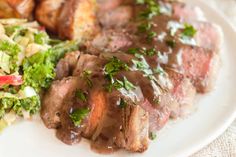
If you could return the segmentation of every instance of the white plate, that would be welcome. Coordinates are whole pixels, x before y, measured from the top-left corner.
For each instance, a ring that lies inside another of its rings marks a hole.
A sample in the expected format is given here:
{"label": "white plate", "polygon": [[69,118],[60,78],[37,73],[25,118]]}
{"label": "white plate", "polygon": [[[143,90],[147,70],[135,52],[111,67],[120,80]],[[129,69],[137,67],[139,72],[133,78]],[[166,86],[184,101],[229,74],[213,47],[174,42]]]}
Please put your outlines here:
{"label": "white plate", "polygon": [[[236,116],[236,89],[234,85],[236,81],[236,43],[236,32],[222,15],[208,6],[204,2],[193,0],[189,0],[188,3],[196,4],[202,8],[209,20],[221,26],[224,33],[224,41],[223,52],[221,56],[222,60],[222,65],[216,87],[214,91],[202,97],[197,103],[198,107],[197,111],[187,118],[184,119],[167,126],[158,134],[158,138],[154,141],[150,143],[149,149],[144,154],[132,154],[122,151],[112,154],[113,157],[128,156],[144,156],[167,157],[182,157],[187,156],[195,152],[209,143],[222,133],[230,124]],[[66,145],[57,140],[54,134],[54,131],[46,129],[40,120],[36,121],[30,122],[23,122],[12,126],[6,129],[0,137],[0,156],[5,157],[16,157],[20,156],[27,157],[68,157],[89,156],[91,157],[102,156],[91,151],[88,143],[84,141],[77,145],[71,146]]]}

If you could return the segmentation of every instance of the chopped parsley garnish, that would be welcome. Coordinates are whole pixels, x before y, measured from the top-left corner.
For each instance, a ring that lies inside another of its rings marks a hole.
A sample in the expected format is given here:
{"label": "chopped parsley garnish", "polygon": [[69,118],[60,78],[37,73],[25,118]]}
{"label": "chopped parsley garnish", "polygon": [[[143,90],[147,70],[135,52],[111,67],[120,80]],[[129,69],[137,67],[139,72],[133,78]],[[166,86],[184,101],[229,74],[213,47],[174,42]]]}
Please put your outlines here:
{"label": "chopped parsley garnish", "polygon": [[114,85],[117,86],[119,85],[119,82],[115,81],[113,77],[117,74],[120,70],[127,70],[125,71],[129,70],[129,69],[128,65],[117,58],[115,57],[113,57],[105,66],[104,68],[105,76],[109,81],[109,83],[110,84],[106,85],[106,89],[110,92],[111,92]]}
{"label": "chopped parsley garnish", "polygon": [[138,26],[138,31],[142,33],[146,32],[150,30],[151,30],[152,24],[150,22],[146,22],[141,24]]}
{"label": "chopped parsley garnish", "polygon": [[148,64],[143,56],[140,56],[142,57],[138,59],[140,60],[132,60],[132,61],[134,65],[135,69],[142,71],[147,74],[148,72],[148,74],[153,73],[149,70],[151,70]]}
{"label": "chopped parsley garnish", "polygon": [[161,75],[165,73],[162,67],[156,67],[158,68],[154,68],[153,71],[155,74],[160,74]]}
{"label": "chopped parsley garnish", "polygon": [[87,94],[81,90],[80,89],[76,91],[76,97],[78,98],[83,102],[87,102]]}
{"label": "chopped parsley garnish", "polygon": [[153,31],[150,31],[151,32],[148,32],[147,36],[149,41],[150,40],[151,40],[157,36],[157,33]]}
{"label": "chopped parsley garnish", "polygon": [[89,87],[92,87],[93,85],[92,80],[90,78],[91,73],[92,75],[92,71],[88,70],[84,70],[82,76],[86,81],[86,82]]}
{"label": "chopped parsley garnish", "polygon": [[83,119],[87,116],[90,111],[89,108],[81,108],[79,109],[75,109],[70,115],[70,117],[75,126],[80,126],[81,123]]}
{"label": "chopped parsley garnish", "polygon": [[149,133],[149,137],[151,140],[155,140],[157,136],[156,133],[152,132]]}
{"label": "chopped parsley garnish", "polygon": [[142,18],[146,19],[150,19],[155,16],[160,14],[160,5],[155,1],[157,0],[138,0],[137,3],[138,4],[145,4],[146,6],[146,10],[145,10],[142,12],[141,12],[139,16]]}
{"label": "chopped parsley garnish", "polygon": [[139,53],[140,49],[141,48],[129,48],[127,51],[127,53],[132,54],[134,54]]}
{"label": "chopped parsley garnish", "polygon": [[160,97],[158,96],[154,98],[153,101],[155,104],[155,105],[159,105],[160,103]]}
{"label": "chopped parsley garnish", "polygon": [[172,48],[174,48],[176,43],[174,40],[166,40],[166,42],[167,46],[168,46]]}
{"label": "chopped parsley garnish", "polygon": [[155,48],[148,49],[144,48],[131,48],[127,50],[127,53],[134,54],[138,54],[148,56],[155,56],[153,55],[157,54],[157,52]]}
{"label": "chopped parsley garnish", "polygon": [[122,88],[123,88],[128,91],[135,89],[135,87],[125,76],[122,81],[121,81],[117,79],[113,80],[113,84],[112,81],[107,87],[107,88],[110,93],[113,87],[118,90]]}
{"label": "chopped parsley garnish", "polygon": [[126,77],[124,77],[123,84],[124,88],[128,91],[136,88],[135,87],[130,81],[128,81]]}
{"label": "chopped parsley garnish", "polygon": [[114,75],[121,70],[127,70],[129,69],[127,64],[118,59],[119,58],[113,57],[105,66],[104,68],[105,74],[109,80],[112,80]]}
{"label": "chopped parsley garnish", "polygon": [[186,24],[185,23],[184,29],[182,33],[182,36],[193,37],[195,36],[193,35],[195,35],[197,31],[192,25]]}
{"label": "chopped parsley garnish", "polygon": [[127,102],[125,102],[125,101],[122,97],[120,100],[119,107],[121,108],[125,108],[127,106]]}

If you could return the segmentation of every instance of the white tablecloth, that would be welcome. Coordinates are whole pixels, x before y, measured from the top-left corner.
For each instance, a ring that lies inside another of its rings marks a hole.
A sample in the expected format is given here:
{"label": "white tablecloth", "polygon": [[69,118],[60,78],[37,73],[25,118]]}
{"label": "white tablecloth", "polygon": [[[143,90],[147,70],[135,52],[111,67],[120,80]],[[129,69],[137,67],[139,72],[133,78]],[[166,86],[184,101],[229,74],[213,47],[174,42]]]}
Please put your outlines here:
{"label": "white tablecloth", "polygon": [[[210,144],[198,152],[191,156],[192,157],[236,157],[236,121],[227,129],[228,130]],[[209,3],[218,10],[222,11],[230,20],[235,27],[236,27],[236,0],[207,0],[208,4]]]}

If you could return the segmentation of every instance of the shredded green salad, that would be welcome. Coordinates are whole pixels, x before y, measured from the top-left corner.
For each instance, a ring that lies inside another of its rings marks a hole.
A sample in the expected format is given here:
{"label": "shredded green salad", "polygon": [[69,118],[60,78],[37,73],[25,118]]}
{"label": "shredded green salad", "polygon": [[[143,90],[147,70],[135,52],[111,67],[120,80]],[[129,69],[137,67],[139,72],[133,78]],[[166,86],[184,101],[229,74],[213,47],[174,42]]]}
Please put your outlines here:
{"label": "shredded green salad", "polygon": [[39,95],[42,90],[48,88],[55,77],[55,66],[59,59],[64,56],[65,53],[71,51],[79,49],[76,41],[63,41],[50,39],[50,38],[43,28],[39,26],[37,22],[27,22],[27,20],[21,19],[0,19],[0,131],[13,122],[19,117],[29,118],[40,110],[40,97]]}

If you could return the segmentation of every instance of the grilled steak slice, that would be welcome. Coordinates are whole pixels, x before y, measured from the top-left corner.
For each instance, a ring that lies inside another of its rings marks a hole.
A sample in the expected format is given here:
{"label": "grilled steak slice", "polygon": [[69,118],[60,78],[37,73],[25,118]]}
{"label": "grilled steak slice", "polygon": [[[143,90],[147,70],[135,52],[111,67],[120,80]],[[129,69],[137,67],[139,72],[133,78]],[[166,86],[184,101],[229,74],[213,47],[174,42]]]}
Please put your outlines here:
{"label": "grilled steak slice", "polygon": [[104,67],[102,67],[104,60],[103,60],[96,56],[94,55],[85,54],[81,55],[77,63],[75,69],[74,67],[73,76],[80,76],[82,75],[84,71],[91,71],[93,75],[98,76],[103,74],[103,70],[102,68]]}
{"label": "grilled steak slice", "polygon": [[181,73],[184,74],[185,77],[189,78],[198,91],[196,92],[204,93],[210,91],[216,79],[215,80],[215,75],[216,75],[219,63],[219,58],[218,54],[214,53],[211,51],[203,48],[190,46],[180,46],[182,47],[177,50],[173,51],[175,53],[172,53],[169,57],[169,61],[168,66],[171,68],[175,69]]}
{"label": "grilled steak slice", "polygon": [[42,119],[47,128],[56,128],[60,126],[60,121],[61,109],[63,105],[66,98],[74,93],[77,87],[78,83],[78,78],[74,77],[69,77],[67,78],[63,78],[62,80],[54,81],[51,86],[50,88],[44,95],[42,103],[41,116]]}
{"label": "grilled steak slice", "polygon": [[87,52],[97,55],[101,53],[102,52],[114,52],[126,47],[129,47],[132,43],[130,34],[124,30],[116,29],[106,29],[108,30],[104,30],[99,34],[91,41],[86,43]]}
{"label": "grilled steak slice", "polygon": [[222,32],[220,28],[216,25],[208,22],[191,21],[188,23],[191,23],[197,30],[197,32],[194,38],[195,39],[198,46],[201,47],[212,50],[214,52],[219,52],[222,43],[221,38],[222,40]]}
{"label": "grilled steak slice", "polygon": [[133,11],[131,6],[121,6],[112,10],[104,12],[99,12],[98,17],[100,22],[104,29],[105,28],[112,28],[125,26],[131,19],[133,15]]}
{"label": "grilled steak slice", "polygon": [[36,8],[35,13],[37,21],[38,21],[49,30],[54,33],[57,33],[57,25],[58,17],[60,14],[61,9],[65,0],[56,0],[58,1],[52,0],[40,0]]}
{"label": "grilled steak slice", "polygon": [[67,0],[64,4],[59,15],[57,25],[58,23],[58,33],[60,37],[64,39],[68,39],[82,41],[90,39],[94,37],[98,30],[97,24],[96,13],[96,1],[94,0]]}
{"label": "grilled steak slice", "polygon": [[101,125],[102,121],[103,118],[107,111],[107,104],[106,93],[102,89],[96,88],[94,89],[92,89],[89,95],[89,100],[88,100],[91,107],[91,111],[89,115],[88,116],[85,126],[85,128],[82,135],[83,136],[87,138],[92,138],[92,137],[97,129],[99,129],[98,126]]}
{"label": "grilled steak slice", "polygon": [[176,103],[173,103],[168,106],[171,113],[170,114],[171,118],[183,117],[190,113],[191,108],[193,104],[196,93],[196,89],[195,88],[192,84],[190,80],[191,79],[186,78],[184,75],[179,73],[172,70],[167,70],[168,75],[172,82],[173,86],[172,90],[171,88],[171,93]]}
{"label": "grilled steak slice", "polygon": [[120,5],[121,5],[124,0],[97,0],[98,6],[98,10],[103,12],[112,10],[116,8]]}
{"label": "grilled steak slice", "polygon": [[173,16],[178,18],[184,21],[193,20],[205,20],[205,19],[204,15],[202,11],[199,7],[188,5],[184,3],[179,2],[175,2],[171,4],[172,6]]}
{"label": "grilled steak slice", "polygon": [[67,53],[64,58],[61,59],[58,63],[56,67],[56,79],[64,79],[62,78],[66,77],[70,76],[77,63],[78,58],[79,58],[80,53],[79,51],[75,51],[73,52]]}
{"label": "grilled steak slice", "polygon": [[122,129],[118,134],[117,138],[115,142],[117,146],[121,148],[125,148],[127,150],[134,152],[141,152],[145,151],[148,147],[149,140],[148,135],[149,137],[149,116],[148,112],[147,112],[139,106],[128,106],[123,112],[123,118],[124,118],[123,122]]}

